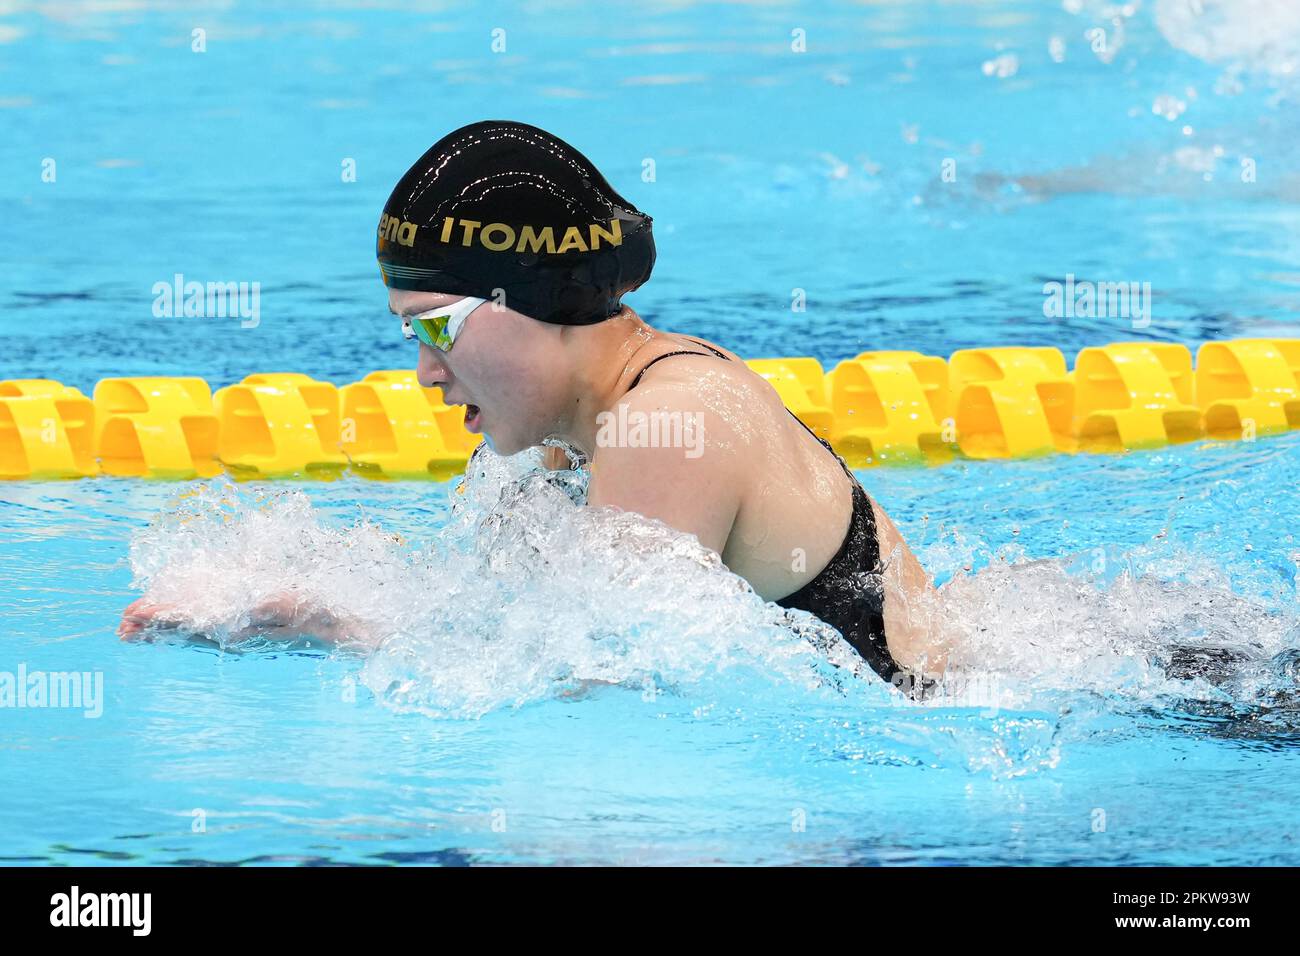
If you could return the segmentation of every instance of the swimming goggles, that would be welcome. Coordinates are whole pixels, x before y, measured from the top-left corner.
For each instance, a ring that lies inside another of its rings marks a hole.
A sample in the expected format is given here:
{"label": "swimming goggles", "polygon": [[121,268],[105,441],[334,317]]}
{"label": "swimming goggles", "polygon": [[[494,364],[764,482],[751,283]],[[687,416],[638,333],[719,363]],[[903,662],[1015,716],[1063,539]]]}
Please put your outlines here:
{"label": "swimming goggles", "polygon": [[426,345],[449,353],[470,314],[488,300],[476,297],[465,297],[449,304],[406,317],[403,326],[403,335],[408,341],[417,338]]}

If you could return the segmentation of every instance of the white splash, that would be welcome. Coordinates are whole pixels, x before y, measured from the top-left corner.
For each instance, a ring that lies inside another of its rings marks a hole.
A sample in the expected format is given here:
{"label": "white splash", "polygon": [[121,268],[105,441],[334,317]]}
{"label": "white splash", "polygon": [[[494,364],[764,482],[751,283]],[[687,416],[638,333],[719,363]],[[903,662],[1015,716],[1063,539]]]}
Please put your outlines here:
{"label": "white splash", "polygon": [[1291,0],[1157,0],[1154,13],[1156,26],[1170,45],[1210,64],[1227,64],[1279,77],[1294,76],[1300,63],[1300,5]]}
{"label": "white splash", "polygon": [[154,601],[184,605],[187,629],[229,645],[254,624],[256,607],[285,592],[361,625],[371,651],[360,678],[389,704],[440,716],[478,716],[500,707],[578,692],[591,682],[621,684],[655,694],[738,668],[774,681],[833,691],[845,679],[830,661],[857,668],[857,657],[836,632],[807,614],[767,603],[696,539],[630,512],[582,507],[583,479],[539,471],[540,456],[528,453],[506,460],[486,451],[476,455],[467,478],[453,494],[452,519],[423,546],[408,544],[366,520],[347,528],[327,527],[302,491],[248,489],[223,480],[207,484],[136,537],[131,548],[135,582]]}
{"label": "white splash", "polygon": [[[1095,567],[1060,560],[998,561],[974,574],[964,573],[980,543],[951,535],[925,547],[924,559],[957,573],[939,592],[957,644],[941,691],[919,706],[876,680],[836,632],[809,615],[766,602],[694,538],[629,512],[585,507],[585,474],[543,472],[534,452],[505,459],[483,450],[452,497],[450,519],[421,542],[405,542],[366,519],[344,528],[325,523],[304,493],[213,481],[134,538],[131,555],[137,583],[154,600],[185,605],[189,629],[227,644],[252,625],[259,604],[283,592],[360,624],[368,640],[361,681],[389,705],[441,717],[471,717],[533,701],[575,695],[602,681],[654,695],[731,685],[754,695],[775,686],[792,699],[808,691],[837,713],[873,713],[901,734],[929,708],[1054,710],[1061,691],[1141,704],[1175,697],[1253,702],[1278,688],[1267,663],[1300,642],[1298,615],[1237,594],[1206,560],[1161,550],[1110,557]],[[1210,670],[1175,674],[1175,648],[1186,654],[1225,651],[1237,658],[1226,679]],[[1030,734],[1037,749],[1011,768],[1053,764],[1055,726],[1007,724],[1007,733]],[[962,747],[969,759],[1003,761],[988,745]],[[1005,734],[994,731],[992,744],[1006,745]]]}

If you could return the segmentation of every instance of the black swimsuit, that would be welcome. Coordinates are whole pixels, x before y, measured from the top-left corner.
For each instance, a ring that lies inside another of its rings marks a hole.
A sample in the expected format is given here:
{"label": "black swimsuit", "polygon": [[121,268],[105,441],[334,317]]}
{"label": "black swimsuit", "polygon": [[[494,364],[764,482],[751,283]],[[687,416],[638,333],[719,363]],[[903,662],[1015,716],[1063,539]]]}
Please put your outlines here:
{"label": "black swimsuit", "polygon": [[[874,671],[887,681],[910,691],[910,675],[892,658],[885,637],[883,614],[883,578],[875,518],[871,502],[855,475],[827,441],[819,437],[791,412],[792,416],[834,455],[852,482],[853,508],[848,531],[839,549],[822,571],[802,588],[775,602],[782,607],[806,610],[837,629]],[[682,350],[658,356],[641,369],[628,390],[634,389],[646,371],[656,362],[677,355],[699,355],[703,353]],[[691,339],[721,358],[729,360],[727,356],[706,343]]]}

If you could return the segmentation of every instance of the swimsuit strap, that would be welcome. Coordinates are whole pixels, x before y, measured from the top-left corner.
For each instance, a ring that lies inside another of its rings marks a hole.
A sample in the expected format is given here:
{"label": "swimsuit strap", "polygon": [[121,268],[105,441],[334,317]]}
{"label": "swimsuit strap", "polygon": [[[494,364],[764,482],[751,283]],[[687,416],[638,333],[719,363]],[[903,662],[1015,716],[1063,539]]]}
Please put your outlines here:
{"label": "swimsuit strap", "polygon": [[[791,416],[835,457],[850,479],[855,485],[859,484],[857,479],[842,457],[837,453],[829,442],[819,436],[791,411]],[[653,359],[644,366],[633,380],[628,390],[635,388],[647,370],[658,361],[678,355],[701,355],[702,353],[686,350],[678,350],[661,355]],[[709,344],[689,337],[688,340],[707,349],[716,356],[725,360],[730,361],[729,357]]]}
{"label": "swimsuit strap", "polygon": [[688,341],[691,341],[707,349],[717,356],[727,361],[730,361],[729,357],[724,353],[705,342],[688,337]]}
{"label": "swimsuit strap", "polygon": [[[633,380],[628,390],[635,388],[645,373],[653,364],[664,359],[678,355],[702,355],[703,353],[686,350],[678,350],[661,355],[653,359],[644,366]],[[725,354],[709,345],[694,339],[687,339],[708,349],[716,356],[725,360],[731,361]]]}
{"label": "swimsuit strap", "polygon": [[860,485],[857,478],[842,457],[836,452],[831,444],[826,440],[818,435],[791,411],[790,412],[791,416],[802,426],[820,443],[834,456],[850,479],[856,485]]}

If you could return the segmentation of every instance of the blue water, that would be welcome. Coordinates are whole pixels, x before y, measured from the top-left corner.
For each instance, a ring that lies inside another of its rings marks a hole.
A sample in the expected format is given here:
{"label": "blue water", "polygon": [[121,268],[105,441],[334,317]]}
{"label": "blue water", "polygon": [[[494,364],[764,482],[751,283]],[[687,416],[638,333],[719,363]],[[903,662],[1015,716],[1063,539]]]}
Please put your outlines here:
{"label": "blue water", "polygon": [[[34,862],[1299,863],[1294,808],[1300,801],[1297,690],[1300,441],[1294,436],[1135,454],[859,474],[948,592],[986,660],[978,690],[923,706],[901,705],[885,688],[806,681],[812,671],[741,597],[674,608],[675,586],[708,588],[691,574],[629,593],[553,582],[479,594],[458,564],[439,592],[422,552],[474,541],[448,514],[449,485],[343,482],[254,488],[211,485],[193,524],[173,522],[184,486],[125,480],[0,484],[0,671],[77,670],[103,674],[103,716],[64,709],[0,709],[0,860]],[[1282,5],[1204,3],[1213,26],[1180,27],[1177,2],[1144,4],[1117,29],[1100,4],[785,5],[478,7],[468,12],[319,5],[90,11],[50,6],[0,15],[0,378],[48,376],[87,390],[110,374],[200,374],[216,387],[255,371],[298,370],[341,384],[415,358],[393,329],[373,259],[373,226],[393,181],[440,134],[478,118],[515,118],[543,126],[577,145],[656,223],[656,277],[628,300],[652,325],[705,336],[747,356],[808,354],[828,365],[871,347],[950,351],[987,344],[1051,344],[1065,351],[1130,338],[1183,342],[1300,333],[1294,69],[1300,29]],[[250,582],[310,574],[404,629],[404,644],[378,661],[311,648],[234,651],[180,641],[122,645],[112,630],[134,596],[132,559],[157,584],[190,572],[214,615],[234,607]],[[1152,283],[1153,321],[1043,317],[1042,284],[1066,276]],[[154,318],[152,286],[180,272],[190,280],[261,282],[261,321]],[[1159,648],[1173,644],[1236,647],[1247,660],[1200,680],[1174,675]],[[405,539],[354,560],[324,545],[367,538],[358,519]],[[596,668],[619,683],[566,697],[575,674]],[[1094,54],[1085,31],[1106,27],[1110,53]],[[1151,109],[1162,95],[1185,104],[1173,121]],[[986,75],[985,65],[1010,54],[1013,75]],[[207,53],[190,52],[193,28],[207,30]],[[808,312],[791,313],[793,289],[806,290]],[[807,52],[791,52],[793,29],[806,30]]]}

